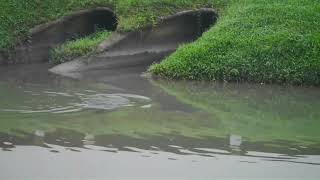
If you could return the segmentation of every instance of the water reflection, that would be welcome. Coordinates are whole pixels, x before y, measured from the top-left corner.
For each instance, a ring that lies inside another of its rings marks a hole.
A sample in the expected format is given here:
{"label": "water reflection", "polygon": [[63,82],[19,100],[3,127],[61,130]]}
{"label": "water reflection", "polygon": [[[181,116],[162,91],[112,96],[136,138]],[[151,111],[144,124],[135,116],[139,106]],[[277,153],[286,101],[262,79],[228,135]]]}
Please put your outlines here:
{"label": "water reflection", "polygon": [[230,135],[229,142],[230,148],[234,151],[241,151],[241,147],[240,147],[242,143],[242,137],[238,135]]}
{"label": "water reflection", "polygon": [[[160,136],[144,136],[144,138],[138,138],[122,135],[103,135],[83,134],[75,131],[64,129],[58,129],[55,131],[46,133],[40,130],[37,130],[32,134],[20,132],[23,136],[17,136],[1,133],[0,146],[4,151],[13,151],[20,146],[37,146],[47,148],[49,152],[58,153],[60,152],[54,148],[56,145],[64,147],[67,150],[78,152],[85,150],[95,150],[115,153],[123,151],[139,153],[146,152],[152,156],[164,152],[168,152],[179,155],[191,155],[215,158],[218,155],[240,155],[246,157],[258,158],[264,161],[282,161],[296,163],[303,163],[315,165],[320,165],[320,162],[309,162],[301,161],[307,156],[320,154],[320,146],[316,144],[305,147],[300,146],[292,149],[294,142],[286,142],[279,143],[277,147],[268,146],[268,142],[256,142],[242,141],[240,136],[232,135],[227,138],[209,137],[197,138],[187,137],[179,135],[169,134],[164,134]],[[300,156],[302,154],[305,156]]]}
{"label": "water reflection", "polygon": [[[124,107],[135,106],[148,106],[150,102],[150,98],[144,96],[131,94],[113,93],[100,93],[92,91],[66,93],[62,92],[57,92],[39,91],[40,92],[29,90],[27,91],[20,92],[19,96],[24,96],[19,100],[23,100],[18,104],[8,104],[9,99],[3,99],[2,103],[0,103],[0,111],[5,112],[28,113],[66,113],[77,112],[82,111],[87,109],[106,110],[112,110]],[[0,83],[0,87],[4,95],[12,93],[9,89],[1,87],[6,85]]]}
{"label": "water reflection", "polygon": [[[273,166],[283,163],[287,166],[296,165],[320,167],[320,124],[320,96],[319,89],[309,88],[252,85],[248,84],[218,84],[187,82],[151,81],[143,77],[135,75],[121,76],[121,82],[113,76],[112,79],[103,78],[106,82],[102,83],[90,80],[77,80],[67,79],[42,72],[41,76],[31,72],[16,77],[10,76],[15,73],[0,73],[0,148],[0,158],[5,159],[11,155],[27,158],[24,152],[29,152],[30,148],[48,152],[42,158],[50,158],[52,154],[59,155],[65,155],[65,160],[74,156],[68,153],[90,154],[90,157],[99,154],[95,159],[97,160],[117,154],[117,160],[121,159],[126,162],[130,159],[127,153],[152,160],[162,157],[169,161],[180,161],[186,159],[193,163],[201,162],[199,166],[204,169],[216,161],[220,163],[227,162],[231,158],[242,164],[256,164],[261,167],[268,162]],[[10,158],[3,162],[16,164]],[[204,159],[210,159],[210,164],[204,165]],[[147,168],[148,164],[140,163],[139,166]],[[16,72],[21,70],[14,69],[11,71]],[[0,166],[5,164],[0,162]],[[163,162],[166,167],[167,162]]]}

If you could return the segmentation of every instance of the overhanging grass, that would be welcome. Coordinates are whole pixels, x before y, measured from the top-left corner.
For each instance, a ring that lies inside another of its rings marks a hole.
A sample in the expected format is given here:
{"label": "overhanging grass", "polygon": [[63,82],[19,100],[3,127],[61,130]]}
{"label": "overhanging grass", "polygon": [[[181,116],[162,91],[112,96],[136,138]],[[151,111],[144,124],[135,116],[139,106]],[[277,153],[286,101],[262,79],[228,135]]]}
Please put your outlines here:
{"label": "overhanging grass", "polygon": [[169,78],[183,79],[204,80],[245,81],[275,83],[305,84],[320,85],[320,34],[318,28],[320,25],[320,3],[316,0],[267,0],[239,0],[232,3],[220,19],[217,25],[206,33],[196,42],[179,48],[178,51],[161,63],[151,67],[151,71],[156,75]]}
{"label": "overhanging grass", "polygon": [[51,55],[50,61],[55,64],[57,64],[69,61],[78,57],[89,55],[95,53],[96,49],[99,44],[110,36],[111,32],[107,31],[99,31],[89,36],[79,39],[71,41],[69,41],[58,47],[52,50]]}

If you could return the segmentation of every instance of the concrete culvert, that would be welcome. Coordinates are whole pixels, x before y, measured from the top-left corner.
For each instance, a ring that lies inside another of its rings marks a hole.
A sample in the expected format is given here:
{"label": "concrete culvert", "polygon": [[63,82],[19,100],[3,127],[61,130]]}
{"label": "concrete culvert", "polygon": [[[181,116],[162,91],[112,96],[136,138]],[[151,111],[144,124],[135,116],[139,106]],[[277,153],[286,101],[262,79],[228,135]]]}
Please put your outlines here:
{"label": "concrete culvert", "polygon": [[[96,9],[89,14],[88,15],[88,19],[89,25],[94,27],[95,28],[90,30],[98,30],[96,28],[109,30],[111,31],[115,31],[117,27],[117,19],[115,14],[107,8],[99,8],[97,9]],[[88,33],[92,33],[92,31],[91,32]]]}
{"label": "concrete culvert", "polygon": [[[124,33],[114,33],[104,42],[98,47],[99,54],[89,57],[81,58],[57,66],[51,69],[50,71],[58,74],[76,78],[79,77],[83,77],[86,72],[95,70],[113,72],[125,68],[136,67],[140,70],[142,69],[146,70],[152,63],[160,61],[177,49],[179,45],[194,41],[198,38],[217,21],[218,16],[213,9],[200,9],[181,12],[174,15],[162,18],[157,25],[149,26],[134,32]],[[96,74],[93,76],[97,77],[100,76]]]}
{"label": "concrete culvert", "polygon": [[187,43],[194,41],[198,38],[210,27],[214,25],[217,20],[218,16],[213,9],[202,9],[196,10],[184,11],[171,16],[166,17],[162,18],[158,24],[154,26],[151,25],[147,27],[134,32],[127,33],[123,34],[115,34],[114,37],[107,40],[99,46],[99,52],[107,51],[109,55],[111,54],[118,55],[122,55],[135,54],[141,52],[147,52],[170,51],[175,50],[178,46],[182,44]]}
{"label": "concrete culvert", "polygon": [[72,13],[71,15],[62,18],[55,21],[40,25],[34,28],[30,32],[30,37],[26,40],[22,42],[16,47],[15,52],[11,56],[9,60],[10,63],[26,63],[43,62],[48,61],[51,49],[71,39],[83,37],[93,33],[99,29],[104,29],[112,31],[116,30],[117,26],[117,19],[115,14],[108,8],[93,8],[95,9],[84,10]]}

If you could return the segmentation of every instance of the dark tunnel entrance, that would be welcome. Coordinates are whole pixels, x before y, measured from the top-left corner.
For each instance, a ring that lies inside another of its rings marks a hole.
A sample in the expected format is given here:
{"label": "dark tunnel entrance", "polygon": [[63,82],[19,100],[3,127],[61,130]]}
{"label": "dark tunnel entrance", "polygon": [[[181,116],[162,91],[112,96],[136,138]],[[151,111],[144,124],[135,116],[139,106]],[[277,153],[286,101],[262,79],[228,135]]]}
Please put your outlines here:
{"label": "dark tunnel entrance", "polygon": [[65,29],[66,30],[65,39],[73,38],[75,35],[77,38],[89,35],[97,31],[105,30],[114,31],[115,31],[117,27],[117,20],[116,16],[113,12],[106,8],[100,8],[72,17],[64,23]]}
{"label": "dark tunnel entrance", "polygon": [[63,43],[68,40],[72,39],[79,38],[89,35],[99,30],[107,30],[112,31],[116,30],[117,26],[117,20],[116,16],[113,11],[108,8],[96,8],[94,9],[84,10],[76,12],[70,15],[49,23],[43,24],[36,27],[31,30],[29,38],[19,45],[16,48],[15,54],[10,59],[11,63],[28,63],[43,62],[48,61],[51,49]]}
{"label": "dark tunnel entrance", "polygon": [[198,15],[200,19],[199,26],[200,31],[200,35],[201,35],[206,31],[210,29],[210,27],[211,27],[217,22],[218,16],[214,11],[213,11],[207,10],[209,11],[203,11],[199,12],[199,15]]}
{"label": "dark tunnel entrance", "polygon": [[94,28],[93,30],[100,29],[104,29],[112,31],[115,31],[117,27],[117,20],[116,16],[113,12],[102,9],[100,11],[99,9],[89,14],[89,23],[90,21]]}

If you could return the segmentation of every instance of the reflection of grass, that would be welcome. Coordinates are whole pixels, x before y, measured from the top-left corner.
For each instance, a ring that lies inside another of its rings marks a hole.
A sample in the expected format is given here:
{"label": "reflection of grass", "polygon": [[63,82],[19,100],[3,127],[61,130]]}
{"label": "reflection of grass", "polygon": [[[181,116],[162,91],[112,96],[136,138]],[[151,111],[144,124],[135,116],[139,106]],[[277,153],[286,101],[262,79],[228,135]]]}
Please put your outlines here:
{"label": "reflection of grass", "polygon": [[[143,135],[179,134],[184,136],[201,138],[205,136],[214,137],[221,137],[225,138],[231,134],[236,134],[241,136],[250,141],[269,141],[272,146],[272,141],[279,140],[298,142],[296,143],[306,145],[311,143],[320,141],[320,133],[318,129],[320,125],[320,113],[317,108],[320,106],[319,93],[305,90],[298,90],[252,86],[243,86],[233,87],[232,85],[222,86],[209,86],[198,84],[175,83],[157,82],[157,85],[166,90],[170,94],[176,96],[178,100],[196,107],[201,110],[194,113],[170,111],[163,111],[155,99],[154,105],[150,109],[145,109],[138,107],[129,107],[119,110],[111,111],[103,111],[89,110],[75,113],[63,114],[23,114],[8,112],[0,112],[0,132],[5,132],[11,134],[17,133],[13,130],[19,130],[32,133],[36,130],[42,130],[46,132],[62,128],[95,135],[110,135],[115,134],[141,138],[146,137]],[[21,97],[14,101],[19,101]]]}
{"label": "reflection of grass", "polygon": [[[135,108],[134,107],[110,112],[109,111],[89,110],[81,112],[65,114],[36,113],[32,114],[24,114],[13,112],[8,112],[0,111],[0,132],[15,133],[15,130],[20,130],[31,133],[37,130],[52,131],[58,128],[64,128],[86,133],[97,134],[119,134],[133,136],[138,136],[138,134],[145,134],[154,135],[163,133],[180,132],[187,136],[196,136],[200,132],[192,130],[209,125],[207,121],[198,120],[204,116],[200,114],[193,114],[181,112],[164,112],[159,109],[158,105],[154,105],[151,109],[144,109],[139,107]],[[40,106],[66,106],[70,103],[75,102],[79,102],[78,98],[72,97],[56,96],[50,97],[45,94],[41,94],[42,90],[35,87],[16,88],[16,86],[12,86],[0,83],[0,109],[25,109],[20,106],[29,106],[35,108]],[[56,87],[54,90],[49,87],[43,87],[43,89],[52,89],[49,91],[62,92],[66,92],[70,94],[78,93],[86,93],[81,90],[89,88],[84,87],[77,83],[72,85],[72,82],[68,82],[61,87]],[[25,90],[42,95],[38,96],[30,96],[30,93],[24,93]],[[92,85],[92,89],[100,92],[99,88]]]}
{"label": "reflection of grass", "polygon": [[283,89],[279,87],[274,88],[251,86],[238,86],[232,87],[232,85],[222,86],[218,85],[212,86],[198,84],[192,85],[183,82],[175,83],[158,82],[158,84],[170,94],[175,96],[181,101],[199,108],[210,114],[218,120],[225,133],[233,133],[238,134],[252,140],[288,140],[301,142],[311,140],[319,141],[320,137],[320,133],[318,129],[320,125],[320,113],[317,108],[320,107],[320,98],[319,93],[305,90]]}
{"label": "reflection of grass", "polygon": [[107,31],[99,31],[87,37],[67,42],[64,44],[52,50],[51,57],[51,61],[56,64],[57,64],[69,61],[75,58],[91,54],[95,52],[97,47],[99,44],[110,36],[111,32]]}
{"label": "reflection of grass", "polygon": [[[31,114],[27,115],[17,114],[17,115],[1,113],[0,117],[1,119],[1,132],[15,133],[12,130],[16,129],[32,133],[36,130],[53,131],[58,128],[63,128],[96,135],[107,134],[116,134],[142,138],[146,135],[158,135],[172,133],[177,133],[189,137],[196,137],[200,138],[203,136],[225,137],[231,134],[237,134],[242,136],[251,141],[272,141],[278,139],[290,141],[295,141],[304,144],[309,142],[304,139],[316,140],[320,137],[317,130],[318,124],[315,120],[311,120],[309,123],[305,120],[294,120],[290,121],[285,119],[270,119],[262,113],[254,113],[248,112],[243,109],[233,112],[234,110],[229,111],[218,109],[211,109],[209,113],[198,112],[196,113],[174,112],[164,112],[155,107],[151,109],[143,109],[138,107],[123,109],[118,111],[108,112],[84,111],[85,112],[60,115],[46,114]],[[238,113],[244,113],[244,115],[237,116]],[[203,108],[197,104],[194,105]],[[208,109],[203,110],[208,111]]]}
{"label": "reflection of grass", "polygon": [[136,108],[129,108],[118,111],[108,112],[84,111],[79,113],[63,114],[62,115],[56,114],[12,114],[0,112],[1,121],[0,132],[13,133],[15,131],[11,131],[16,129],[31,133],[39,129],[45,131],[51,131],[59,128],[63,128],[73,130],[84,133],[90,133],[95,135],[108,134],[118,134],[136,137],[143,137],[143,135],[158,135],[172,133],[180,133],[183,135],[191,137],[199,137],[201,135],[201,129],[214,128],[214,121],[210,122],[206,120],[201,120],[202,115],[198,113],[193,114],[181,112],[161,112],[155,106],[155,109],[143,109],[138,107]]}

